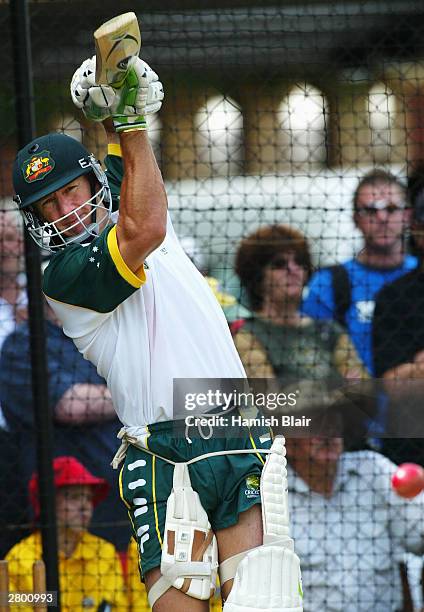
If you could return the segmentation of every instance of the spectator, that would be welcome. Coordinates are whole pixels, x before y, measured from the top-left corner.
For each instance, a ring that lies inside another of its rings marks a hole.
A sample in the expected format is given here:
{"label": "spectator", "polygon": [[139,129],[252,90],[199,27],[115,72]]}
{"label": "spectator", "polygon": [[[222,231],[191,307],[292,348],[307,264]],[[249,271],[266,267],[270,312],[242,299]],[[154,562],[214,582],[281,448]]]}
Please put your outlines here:
{"label": "spectator", "polygon": [[[101,537],[108,539],[121,551],[126,550],[130,536],[125,509],[118,495],[118,473],[110,467],[110,460],[116,450],[117,442],[116,436],[121,426],[113,407],[110,394],[103,379],[98,375],[94,366],[83,358],[76,348],[72,340],[65,336],[54,318],[52,311],[48,308],[46,317],[47,363],[49,378],[49,400],[54,416],[54,455],[73,455],[91,470],[106,479],[112,486],[112,490],[103,504],[95,509],[93,520],[93,532]],[[5,340],[0,360],[0,398],[10,430],[19,447],[26,451],[19,454],[21,477],[23,483],[27,483],[36,466],[35,428],[33,416],[31,382],[31,368],[29,346],[29,327],[25,322]]]}
{"label": "spectator", "polygon": [[351,343],[341,327],[334,321],[317,321],[301,314],[299,310],[304,286],[310,276],[312,268],[310,253],[306,239],[299,231],[284,225],[264,226],[243,240],[237,251],[235,268],[248,298],[252,316],[233,325],[235,343],[248,376],[259,378],[278,378],[282,384],[303,378],[317,379],[330,378],[337,380],[367,376]]}
{"label": "spectator", "polygon": [[[23,236],[17,224],[17,216],[10,211],[0,211],[0,267],[1,271],[0,292],[0,351],[5,338],[15,329],[17,322],[27,319],[27,299],[25,287],[26,278],[23,269]],[[5,428],[6,423],[0,406],[0,428]]]}
{"label": "spectator", "polygon": [[[386,286],[378,293],[373,323],[373,342],[375,369],[376,376],[383,378],[385,391],[389,394],[388,428],[395,436],[403,433],[398,429],[402,426],[404,438],[384,439],[383,452],[396,462],[411,461],[424,463],[424,451],[422,447],[422,440],[414,439],[414,432],[419,436],[419,425],[422,421],[422,402],[424,394],[424,388],[420,380],[424,378],[424,274],[421,266]],[[424,253],[424,173],[422,169],[412,176],[409,182],[410,196],[413,213],[411,229],[411,236],[415,251],[422,261]],[[421,426],[421,438],[423,430]]]}
{"label": "spectator", "polygon": [[140,577],[139,563],[139,559],[136,542],[134,538],[131,538],[128,548],[127,561],[127,582],[128,592],[129,612],[149,612],[150,609],[147,598],[147,594],[145,586]]}
{"label": "spectator", "polygon": [[[294,438],[286,440],[288,468],[290,522],[292,534],[302,562],[302,574],[304,590],[304,612],[319,610],[338,612],[388,612],[402,609],[402,594],[399,565],[407,553],[423,554],[424,550],[424,494],[409,501],[397,496],[391,488],[391,476],[396,468],[388,459],[373,451],[344,452],[344,443],[336,428],[325,437],[312,435],[308,438]],[[321,395],[322,401],[310,392],[307,396],[300,394],[292,413],[303,414],[308,403],[310,417],[313,413],[325,423],[343,425],[343,402],[339,395],[327,393]]]}
{"label": "spectator", "polygon": [[[23,235],[18,226],[16,213],[2,211],[0,215],[0,268],[1,272],[0,291],[0,349],[7,335],[15,329],[17,321],[23,320],[27,317],[26,306],[25,276],[23,272]],[[0,506],[0,524],[4,525],[12,523],[24,524],[27,518],[24,510],[25,504],[25,493],[22,489],[20,480],[18,476],[16,463],[17,451],[16,441],[7,430],[6,421],[0,405],[0,466],[8,465],[10,469],[3,469],[0,478],[0,488],[4,492]],[[3,532],[0,541],[0,558],[19,539],[28,532],[20,528],[14,531]]]}
{"label": "spectator", "polygon": [[27,315],[26,307],[27,301],[25,287],[25,277],[23,273],[23,236],[18,227],[15,214],[9,211],[1,211],[0,216],[0,267],[1,271],[0,294],[0,349],[7,335],[15,329],[16,323],[26,319]]}
{"label": "spectator", "polygon": [[[113,545],[100,538],[93,535],[88,531],[94,508],[103,501],[108,493],[109,485],[105,480],[94,476],[72,456],[64,456],[54,459],[54,482],[56,490],[56,512],[58,529],[59,573],[61,608],[63,612],[76,612],[91,609],[99,610],[102,603],[107,604],[117,610],[124,612],[128,609],[121,564]],[[33,534],[21,541],[10,550],[6,557],[8,563],[11,592],[32,592],[32,564],[42,557],[41,533],[37,529]],[[29,484],[29,493],[36,520],[39,515],[40,507],[38,492],[38,476],[34,473]],[[23,609],[33,609],[32,604]]]}
{"label": "spectator", "polygon": [[404,186],[395,176],[382,170],[375,170],[361,178],[353,197],[354,219],[355,225],[363,235],[364,247],[356,257],[340,265],[322,269],[315,273],[310,282],[303,306],[303,312],[316,319],[328,319],[337,321],[346,327],[359,356],[369,371],[373,373],[371,326],[375,296],[384,285],[393,281],[416,267],[417,259],[413,256],[404,254],[404,234],[410,219],[410,212],[406,203],[406,191]]}

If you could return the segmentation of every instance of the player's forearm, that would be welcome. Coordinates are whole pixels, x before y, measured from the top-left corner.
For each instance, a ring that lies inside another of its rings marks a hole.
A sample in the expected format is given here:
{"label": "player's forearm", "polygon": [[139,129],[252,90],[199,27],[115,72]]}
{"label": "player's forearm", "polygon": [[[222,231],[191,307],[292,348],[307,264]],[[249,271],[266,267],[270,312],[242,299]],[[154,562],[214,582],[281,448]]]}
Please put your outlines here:
{"label": "player's forearm", "polygon": [[134,271],[140,267],[147,255],[159,246],[164,239],[166,232],[167,199],[161,174],[155,160],[148,138],[147,132],[143,131],[121,133],[120,140],[125,169],[120,198],[120,213],[117,228],[117,234],[119,249],[127,265]]}
{"label": "player's forearm", "polygon": [[55,410],[55,419],[62,424],[79,425],[111,420],[116,416],[110,393],[105,385],[99,384],[78,383],[68,389],[56,405]]}
{"label": "player's forearm", "polygon": [[120,139],[118,133],[116,133],[112,118],[110,117],[105,120],[102,123],[106,133],[107,140],[107,144],[120,144]]}

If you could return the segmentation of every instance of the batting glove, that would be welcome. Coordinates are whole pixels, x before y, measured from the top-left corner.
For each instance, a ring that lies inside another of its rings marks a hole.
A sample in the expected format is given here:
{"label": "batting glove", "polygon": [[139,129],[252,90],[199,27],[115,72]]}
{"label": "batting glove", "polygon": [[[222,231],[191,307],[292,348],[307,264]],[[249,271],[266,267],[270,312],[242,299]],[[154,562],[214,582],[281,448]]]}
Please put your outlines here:
{"label": "batting glove", "polygon": [[[137,95],[134,96],[134,90],[137,86],[133,75],[129,75],[129,84],[125,78],[119,90],[107,85],[96,85],[95,81],[96,63],[96,56],[85,60],[73,75],[70,88],[72,100],[76,107],[80,109],[89,120],[100,122],[116,114],[127,116],[141,113],[142,107],[132,105],[134,97],[137,103]],[[163,87],[157,76],[148,65],[138,58],[133,58],[130,63],[134,60],[138,60],[137,65],[140,61],[145,66],[148,89],[144,109],[144,115],[153,114],[160,110],[164,96]],[[117,124],[121,123],[117,118]]]}
{"label": "batting glove", "polygon": [[96,61],[95,55],[93,57],[85,60],[75,72],[72,78],[70,87],[72,100],[76,107],[83,111],[84,115],[89,119],[93,121],[102,121],[111,115],[110,107],[112,106],[115,98],[115,92],[110,86],[96,85],[95,81]]}
{"label": "batting glove", "polygon": [[158,75],[150,68],[148,64],[138,57],[132,57],[128,64],[128,69],[124,81],[119,89],[115,89],[120,100],[114,102],[112,116],[116,132],[135,130],[143,130],[147,129],[146,120],[146,116],[151,107],[151,112],[157,112],[161,105],[164,96],[162,84],[159,82]]}

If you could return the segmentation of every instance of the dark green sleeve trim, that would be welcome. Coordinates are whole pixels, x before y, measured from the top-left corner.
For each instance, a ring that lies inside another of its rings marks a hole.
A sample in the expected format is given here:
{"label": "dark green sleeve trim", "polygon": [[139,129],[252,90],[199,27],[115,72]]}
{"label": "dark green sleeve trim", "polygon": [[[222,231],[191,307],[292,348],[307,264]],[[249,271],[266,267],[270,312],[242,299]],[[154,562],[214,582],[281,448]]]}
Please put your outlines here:
{"label": "dark green sleeve trim", "polygon": [[134,293],[138,289],[120,274],[110,254],[107,242],[111,227],[109,227],[89,245],[85,247],[75,244],[68,247],[53,257],[44,273],[43,290],[48,297],[57,301],[103,313],[110,312]]}

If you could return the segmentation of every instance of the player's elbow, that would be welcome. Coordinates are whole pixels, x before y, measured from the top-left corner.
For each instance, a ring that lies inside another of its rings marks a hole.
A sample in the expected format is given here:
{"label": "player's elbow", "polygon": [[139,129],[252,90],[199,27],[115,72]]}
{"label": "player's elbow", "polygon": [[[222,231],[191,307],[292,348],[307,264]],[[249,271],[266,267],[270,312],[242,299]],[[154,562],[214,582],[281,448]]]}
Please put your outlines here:
{"label": "player's elbow", "polygon": [[153,223],[146,222],[137,228],[133,225],[128,223],[122,224],[118,224],[116,231],[119,251],[127,266],[133,271],[138,270],[145,259],[163,243],[166,233],[166,229],[161,224]]}
{"label": "player's elbow", "polygon": [[160,247],[165,239],[166,235],[166,231],[162,232],[156,226],[155,229],[151,231],[148,235],[148,243],[141,246],[140,251],[144,250],[145,256],[147,256],[154,251]]}
{"label": "player's elbow", "polygon": [[165,239],[166,235],[166,219],[160,223],[154,223],[150,230],[151,239],[155,244],[154,248],[160,246]]}
{"label": "player's elbow", "polygon": [[134,249],[138,247],[140,251],[148,250],[150,252],[157,248],[164,241],[166,234],[166,221],[156,217],[152,217],[143,220],[143,222],[134,222],[128,218],[124,221],[119,220],[117,228],[118,242],[121,246],[121,243],[131,244]]}

